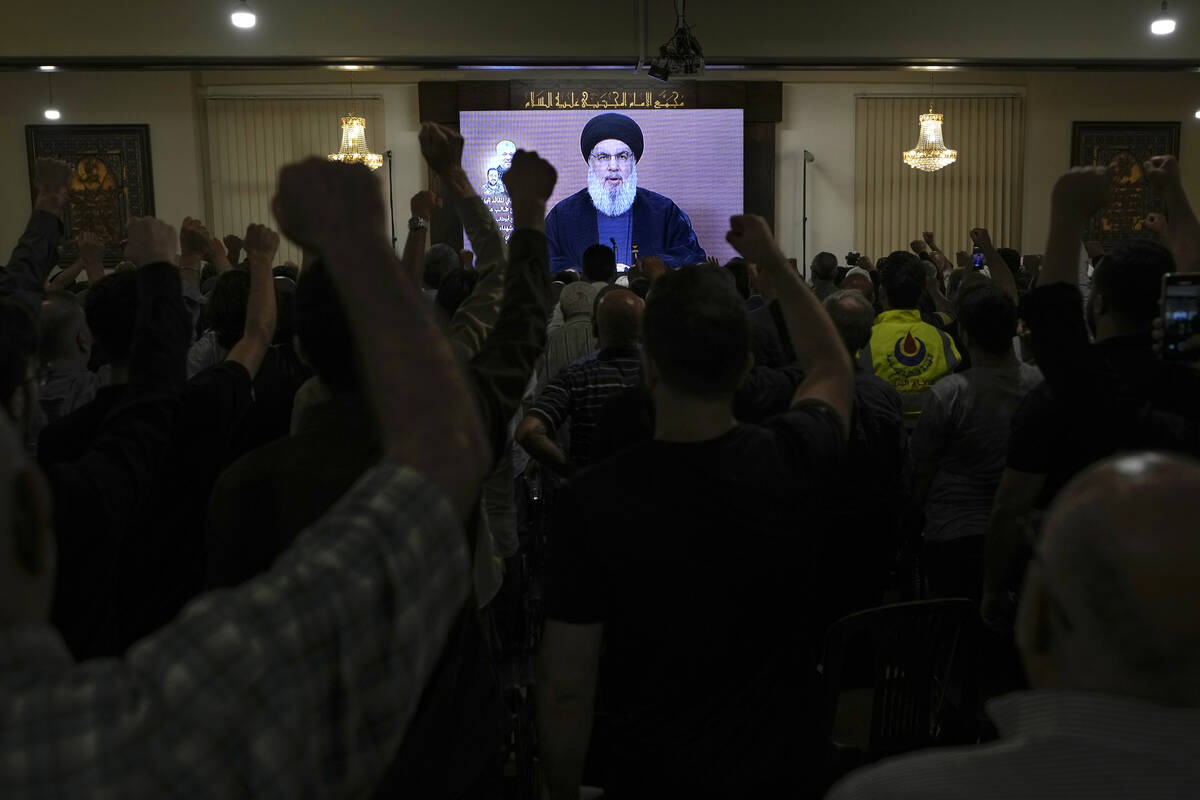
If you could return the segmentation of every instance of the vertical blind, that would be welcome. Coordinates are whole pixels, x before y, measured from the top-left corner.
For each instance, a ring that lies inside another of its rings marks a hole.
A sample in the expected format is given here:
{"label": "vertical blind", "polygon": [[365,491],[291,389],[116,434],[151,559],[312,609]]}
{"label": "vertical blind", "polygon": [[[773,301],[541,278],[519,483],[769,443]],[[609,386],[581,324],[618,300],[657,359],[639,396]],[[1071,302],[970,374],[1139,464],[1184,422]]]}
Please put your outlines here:
{"label": "vertical blind", "polygon": [[[275,191],[279,169],[286,164],[314,155],[323,157],[338,150],[341,139],[340,118],[350,111],[367,119],[367,145],[375,152],[383,152],[385,139],[383,100],[376,98],[341,99],[325,98],[215,98],[206,100],[208,144],[210,231],[219,238],[233,232],[241,237],[250,223],[273,224],[270,203]],[[288,261],[301,262],[301,248],[282,238],[277,263]]]}
{"label": "vertical blind", "polygon": [[935,232],[939,245],[949,254],[971,249],[969,231],[976,226],[988,228],[997,247],[1013,246],[1020,250],[1024,139],[1023,97],[1000,96],[992,97],[947,97],[934,99],[934,111],[945,115],[943,130],[946,146],[959,152],[958,162],[931,174],[908,167],[901,154],[915,146],[919,134],[918,116],[929,111],[928,97],[858,97],[856,103],[855,246],[876,259],[896,250],[904,250],[927,229]]}

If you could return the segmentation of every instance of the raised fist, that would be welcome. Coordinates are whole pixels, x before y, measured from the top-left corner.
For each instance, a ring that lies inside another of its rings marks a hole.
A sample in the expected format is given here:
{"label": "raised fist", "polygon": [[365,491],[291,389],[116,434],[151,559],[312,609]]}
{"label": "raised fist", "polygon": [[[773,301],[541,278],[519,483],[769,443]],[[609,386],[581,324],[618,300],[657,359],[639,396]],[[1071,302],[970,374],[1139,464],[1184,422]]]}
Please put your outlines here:
{"label": "raised fist", "polygon": [[442,207],[442,199],[432,191],[425,190],[419,192],[413,196],[410,202],[412,216],[418,218],[423,219],[427,221],[431,220],[434,210]]}
{"label": "raised fist", "polygon": [[923,240],[929,248],[933,249],[937,246],[935,244],[934,233],[930,231],[923,231],[922,236]]}
{"label": "raised fist", "polygon": [[47,198],[53,198],[65,204],[68,198],[68,193],[73,169],[65,162],[60,160],[47,158],[39,158],[36,163],[35,170],[35,181],[38,194]]}
{"label": "raised fist", "polygon": [[514,156],[512,166],[505,174],[504,181],[514,205],[524,202],[545,202],[551,195],[557,180],[557,172],[549,162],[539,157],[537,153],[518,150]]}
{"label": "raised fist", "polygon": [[1055,212],[1066,214],[1075,219],[1085,221],[1089,219],[1110,201],[1112,190],[1112,178],[1110,169],[1101,167],[1076,167],[1061,176],[1055,184],[1052,195],[1052,207]]}
{"label": "raised fist", "polygon": [[202,221],[187,216],[183,221],[180,229],[179,240],[182,255],[198,255],[211,261],[212,255],[212,246],[213,238]]}
{"label": "raised fist", "polygon": [[78,234],[76,241],[79,248],[79,256],[81,260],[91,264],[101,263],[104,250],[104,244],[101,238],[94,233],[83,231]]}
{"label": "raised fist", "polygon": [[785,263],[783,255],[775,241],[770,227],[763,217],[755,215],[740,215],[730,218],[730,231],[726,235],[727,240],[745,259],[757,262],[761,268],[765,266]]}
{"label": "raised fist", "polygon": [[126,247],[124,252],[125,258],[139,267],[154,263],[175,263],[176,249],[176,230],[168,224],[152,217],[136,217],[129,221]]}
{"label": "raised fist", "polygon": [[989,231],[984,228],[975,228],[970,231],[970,236],[974,245],[985,251],[992,249],[992,243]]}
{"label": "raised fist", "polygon": [[244,247],[242,238],[234,234],[228,234],[223,239],[223,243],[227,252],[228,258],[232,261],[236,261]]}
{"label": "raised fist", "polygon": [[1170,155],[1161,155],[1153,157],[1145,162],[1143,166],[1146,177],[1151,184],[1160,191],[1171,187],[1178,186],[1181,182],[1180,170],[1179,165],[1175,157]]}
{"label": "raised fist", "polygon": [[454,129],[431,122],[423,124],[419,136],[419,140],[422,154],[431,168],[437,173],[442,174],[454,168],[460,167],[464,143],[463,137]]}
{"label": "raised fist", "polygon": [[379,184],[366,166],[335,163],[319,157],[313,157],[304,161],[286,166],[280,172],[277,194],[273,201],[273,211],[283,233],[303,247],[322,253],[327,251],[334,242],[382,235],[384,210]]}
{"label": "raised fist", "polygon": [[253,263],[265,262],[269,265],[273,265],[279,244],[279,237],[276,232],[265,226],[258,224],[251,224],[247,230],[244,241],[248,259]]}

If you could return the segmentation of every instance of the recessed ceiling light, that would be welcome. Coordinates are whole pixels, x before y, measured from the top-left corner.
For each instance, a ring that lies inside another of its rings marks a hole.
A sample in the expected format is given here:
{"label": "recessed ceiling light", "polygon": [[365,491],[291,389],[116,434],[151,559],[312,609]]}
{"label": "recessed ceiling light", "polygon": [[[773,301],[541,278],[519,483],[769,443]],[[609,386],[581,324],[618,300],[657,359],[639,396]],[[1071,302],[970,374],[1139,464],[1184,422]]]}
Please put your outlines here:
{"label": "recessed ceiling light", "polygon": [[57,66],[49,65],[38,66],[39,71],[48,72],[55,71]]}
{"label": "recessed ceiling light", "polygon": [[44,110],[44,117],[48,120],[58,120],[61,118],[61,114],[59,110],[52,108],[48,108]]}
{"label": "recessed ceiling light", "polygon": [[1200,110],[1197,110],[1194,115],[1196,117],[1194,118],[1200,119]]}
{"label": "recessed ceiling light", "polygon": [[1161,36],[1172,34],[1176,29],[1176,20],[1169,14],[1167,0],[1163,0],[1160,14],[1151,24],[1150,29],[1153,34]]}
{"label": "recessed ceiling light", "polygon": [[345,65],[340,65],[339,68],[343,70],[350,71],[355,71],[363,69],[362,65],[352,64],[347,64]]}
{"label": "recessed ceiling light", "polygon": [[256,15],[250,8],[245,0],[240,0],[231,15],[231,21],[234,26],[243,29],[248,29],[253,28],[256,24]]}

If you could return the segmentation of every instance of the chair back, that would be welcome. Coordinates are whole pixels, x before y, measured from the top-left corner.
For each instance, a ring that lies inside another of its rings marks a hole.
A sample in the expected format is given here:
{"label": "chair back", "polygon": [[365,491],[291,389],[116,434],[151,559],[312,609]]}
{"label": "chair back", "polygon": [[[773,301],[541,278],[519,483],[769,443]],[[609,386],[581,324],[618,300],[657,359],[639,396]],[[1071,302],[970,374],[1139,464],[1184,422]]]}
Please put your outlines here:
{"label": "chair back", "polygon": [[[958,598],[898,603],[854,613],[834,623],[826,634],[823,664],[827,732],[831,734],[844,681],[856,672],[863,676],[868,666],[873,692],[872,713],[867,756],[872,760],[883,756],[934,745],[949,721],[946,692],[953,680],[958,693],[956,706],[969,728],[975,715],[975,681],[968,633],[978,611],[970,599]],[[846,661],[860,656],[871,660],[869,666]]]}

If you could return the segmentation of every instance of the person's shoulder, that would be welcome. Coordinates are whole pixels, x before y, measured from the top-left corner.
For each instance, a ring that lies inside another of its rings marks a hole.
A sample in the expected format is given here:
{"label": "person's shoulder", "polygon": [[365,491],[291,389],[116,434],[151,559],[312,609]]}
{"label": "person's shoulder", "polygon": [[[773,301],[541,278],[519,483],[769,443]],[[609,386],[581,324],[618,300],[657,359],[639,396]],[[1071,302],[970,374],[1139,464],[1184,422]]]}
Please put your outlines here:
{"label": "person's shoulder", "polygon": [[895,408],[898,414],[903,402],[900,394],[893,384],[873,373],[860,370],[856,372],[855,379],[856,396],[869,403],[886,405]]}
{"label": "person's shoulder", "polygon": [[1040,369],[1033,365],[1022,362],[1019,366],[1019,374],[1022,385],[1032,390],[1044,382],[1044,377]]}
{"label": "person's shoulder", "polygon": [[946,374],[936,380],[931,389],[934,394],[942,398],[955,396],[970,390],[972,384],[981,379],[981,375],[972,368],[963,372]]}
{"label": "person's shoulder", "polygon": [[636,191],[636,200],[641,202],[653,208],[661,208],[676,207],[674,201],[666,196],[648,189],[639,186]]}
{"label": "person's shoulder", "polygon": [[654,440],[646,440],[631,444],[603,459],[582,469],[571,477],[567,484],[567,488],[584,508],[596,512],[613,507],[614,498],[638,491],[644,482],[630,480],[631,476],[644,474],[648,458],[656,447]]}
{"label": "person's shoulder", "polygon": [[579,205],[586,202],[589,206],[591,202],[586,188],[570,195],[556,203],[549,213],[549,217],[559,213],[576,212]]}
{"label": "person's shoulder", "polygon": [[826,795],[825,800],[945,800],[974,797],[1022,796],[998,791],[996,783],[1021,782],[1022,776],[1012,774],[1013,764],[1008,764],[1011,745],[997,742],[992,744],[936,748],[891,758],[877,764],[856,770],[839,781]]}

